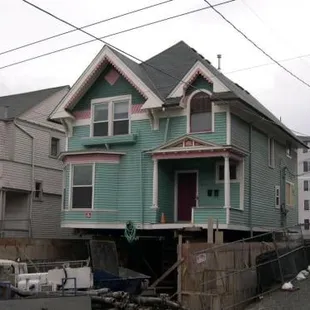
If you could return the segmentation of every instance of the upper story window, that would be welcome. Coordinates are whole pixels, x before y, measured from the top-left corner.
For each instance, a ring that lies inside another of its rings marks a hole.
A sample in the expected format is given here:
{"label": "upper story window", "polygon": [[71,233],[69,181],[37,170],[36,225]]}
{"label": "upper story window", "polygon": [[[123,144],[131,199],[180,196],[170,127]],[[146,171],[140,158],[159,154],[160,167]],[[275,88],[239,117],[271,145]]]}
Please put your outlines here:
{"label": "upper story window", "polygon": [[92,136],[103,136],[124,135],[130,133],[130,123],[129,118],[130,104],[130,100],[128,97],[123,99],[118,97],[110,99],[104,99],[103,101],[95,100],[92,107],[93,108],[92,127]]}
{"label": "upper story window", "polygon": [[51,138],[50,147],[50,155],[53,157],[57,157],[59,155],[60,149],[60,139],[53,137]]}
{"label": "upper story window", "polygon": [[292,157],[292,146],[290,142],[286,142],[286,153],[287,157],[291,157],[290,158]]}
{"label": "upper story window", "polygon": [[93,194],[93,164],[86,164],[84,165],[73,165],[72,168],[73,177],[72,180],[72,192],[71,190],[72,200],[71,204],[73,209],[88,209],[92,208]]}
{"label": "upper story window", "polygon": [[43,188],[42,181],[35,181],[33,194],[33,198],[34,200],[38,200],[41,201],[43,197]]}
{"label": "upper story window", "polygon": [[286,182],[285,192],[286,200],[286,205],[292,207],[294,206],[294,185],[292,183],[288,182]]}
{"label": "upper story window", "polygon": [[211,100],[210,95],[204,92],[199,92],[192,97],[190,101],[190,132],[199,132],[212,131],[212,104]]}
{"label": "upper story window", "polygon": [[303,172],[309,172],[310,170],[310,162],[308,161],[303,161]]}
{"label": "upper story window", "polygon": [[[305,147],[303,149],[303,153],[307,153],[309,149]],[[310,142],[305,142],[309,148],[310,145]]]}
{"label": "upper story window", "polygon": [[275,166],[275,154],[274,143],[274,139],[272,138],[268,138],[268,163],[269,167],[274,168]]}
{"label": "upper story window", "polygon": [[308,180],[304,180],[304,191],[309,191],[309,181]]}

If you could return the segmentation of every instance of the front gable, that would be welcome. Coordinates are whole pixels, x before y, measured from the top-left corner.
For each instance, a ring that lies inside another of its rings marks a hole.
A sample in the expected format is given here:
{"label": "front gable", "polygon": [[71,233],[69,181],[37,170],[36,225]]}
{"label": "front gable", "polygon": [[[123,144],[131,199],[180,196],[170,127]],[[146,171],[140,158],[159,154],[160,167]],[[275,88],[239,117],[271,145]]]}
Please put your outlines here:
{"label": "front gable", "polygon": [[71,89],[51,115],[49,119],[63,119],[70,118],[71,114],[68,111],[72,110],[84,96],[97,80],[100,77],[102,77],[102,73],[109,64],[113,65],[115,71],[110,72],[106,72],[107,75],[104,80],[111,85],[115,84],[119,78],[118,74],[123,76],[145,99],[143,108],[154,108],[161,107],[163,103],[162,101],[132,69],[113,52],[108,46],[104,46],[99,53],[76,82]]}
{"label": "front gable", "polygon": [[139,92],[126,78],[111,65],[109,63],[93,84],[72,110],[74,115],[76,116],[82,113],[82,111],[90,111],[90,104],[91,100],[96,99],[129,95],[131,96],[131,101],[132,105],[138,105],[140,106],[147,100],[144,95]]}

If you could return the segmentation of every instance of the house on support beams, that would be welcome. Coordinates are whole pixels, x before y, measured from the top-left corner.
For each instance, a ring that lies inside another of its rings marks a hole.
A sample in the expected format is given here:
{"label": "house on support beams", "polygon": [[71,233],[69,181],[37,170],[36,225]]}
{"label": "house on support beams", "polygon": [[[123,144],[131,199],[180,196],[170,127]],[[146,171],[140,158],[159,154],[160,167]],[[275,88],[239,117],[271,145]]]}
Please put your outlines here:
{"label": "house on support beams", "polygon": [[127,221],[132,220],[138,229],[145,230],[176,229],[195,227],[207,228],[208,219],[212,218],[219,223],[219,228],[224,230],[255,231],[297,224],[297,197],[296,176],[297,170],[296,149],[303,144],[293,133],[249,93],[226,77],[193,49],[182,41],[140,64],[107,46],[103,48],[87,68],[51,115],[49,119],[65,124],[67,136],[66,149],[60,156],[65,165],[64,200],[61,225],[66,228],[123,230]]}

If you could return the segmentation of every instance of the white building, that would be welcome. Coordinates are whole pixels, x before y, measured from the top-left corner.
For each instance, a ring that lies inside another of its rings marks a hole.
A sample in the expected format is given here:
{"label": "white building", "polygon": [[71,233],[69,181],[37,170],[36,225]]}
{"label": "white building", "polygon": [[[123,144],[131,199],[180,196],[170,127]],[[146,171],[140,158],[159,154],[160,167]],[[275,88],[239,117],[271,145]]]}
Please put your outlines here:
{"label": "white building", "polygon": [[[299,194],[298,192],[299,219],[299,223],[305,225],[305,226],[309,225],[310,217],[310,149],[300,148],[298,151],[298,188]],[[299,136],[299,138],[305,142],[310,148],[310,136]]]}

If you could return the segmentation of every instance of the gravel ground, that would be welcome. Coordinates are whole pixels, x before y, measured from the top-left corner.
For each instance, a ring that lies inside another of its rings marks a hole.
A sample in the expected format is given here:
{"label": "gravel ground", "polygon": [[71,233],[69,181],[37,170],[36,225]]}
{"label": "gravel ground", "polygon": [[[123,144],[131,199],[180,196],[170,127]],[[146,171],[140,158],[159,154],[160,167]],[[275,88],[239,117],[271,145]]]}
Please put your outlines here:
{"label": "gravel ground", "polygon": [[299,290],[293,292],[289,292],[280,290],[275,291],[269,294],[264,295],[262,299],[255,303],[247,307],[246,310],[310,310],[310,276],[306,280],[300,281],[292,281],[292,283],[295,288],[299,288]]}

